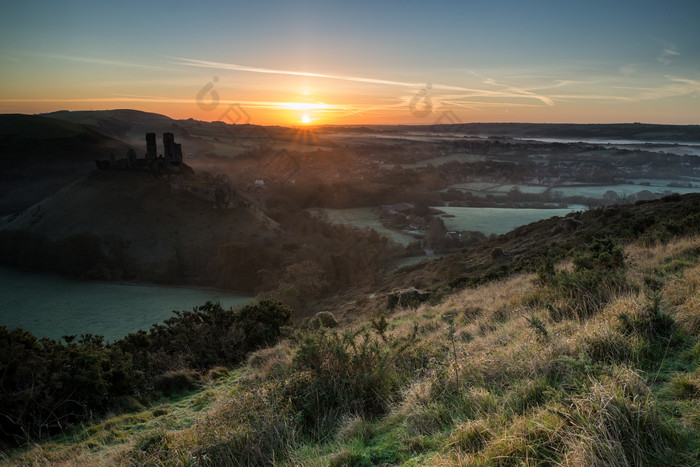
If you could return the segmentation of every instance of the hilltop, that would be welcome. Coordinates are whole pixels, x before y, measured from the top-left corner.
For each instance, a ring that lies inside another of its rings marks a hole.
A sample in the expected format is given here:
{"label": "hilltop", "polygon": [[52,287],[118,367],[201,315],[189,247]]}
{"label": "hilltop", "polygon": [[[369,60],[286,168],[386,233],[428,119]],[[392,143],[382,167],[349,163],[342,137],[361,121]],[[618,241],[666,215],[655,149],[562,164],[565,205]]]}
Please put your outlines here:
{"label": "hilltop", "polygon": [[81,125],[94,131],[135,146],[141,146],[145,132],[155,132],[159,134],[166,132],[172,132],[177,140],[182,142],[186,150],[186,155],[196,158],[203,156],[236,157],[261,148],[271,149],[298,148],[308,149],[317,146],[332,146],[332,143],[314,138],[307,140],[299,139],[295,128],[259,126],[245,122],[219,121],[210,122],[191,119],[174,119],[160,114],[128,109],[117,109],[100,111],[62,111],[43,114],[43,116],[63,122]]}
{"label": "hilltop", "polygon": [[[260,243],[271,235],[267,228],[243,206],[227,209],[217,209],[212,201],[195,196],[186,190],[174,190],[170,181],[163,177],[155,177],[148,171],[95,170],[33,206],[5,225],[5,230],[39,234],[52,241],[83,237],[87,248],[89,238],[98,239],[110,244],[109,248],[119,248],[118,254],[124,256],[128,270],[122,273],[127,277],[140,276],[144,279],[156,280],[170,276],[179,277],[185,274],[195,279],[206,272],[206,264],[216,256],[219,247],[236,239],[248,239],[258,235]],[[194,173],[188,177],[197,182]]]}

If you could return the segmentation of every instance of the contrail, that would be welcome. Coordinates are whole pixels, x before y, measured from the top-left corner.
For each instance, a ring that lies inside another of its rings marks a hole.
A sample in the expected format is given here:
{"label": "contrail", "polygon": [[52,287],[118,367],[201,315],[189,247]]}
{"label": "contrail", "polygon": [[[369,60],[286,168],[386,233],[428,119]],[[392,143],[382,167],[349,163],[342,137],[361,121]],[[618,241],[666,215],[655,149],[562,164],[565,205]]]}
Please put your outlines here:
{"label": "contrail", "polygon": [[[311,77],[374,84],[416,88],[427,86],[423,83],[389,80],[352,76],[305,72],[246,66],[221,62],[191,59],[178,57],[172,57],[178,61],[174,64],[197,67],[237,71],[270,74]],[[500,98],[505,97],[513,98],[514,97],[536,99],[551,107],[555,103],[549,98],[527,91],[513,89],[509,92],[503,91],[492,91],[440,84],[431,84],[430,88],[439,90],[458,91],[469,94],[472,96]]]}

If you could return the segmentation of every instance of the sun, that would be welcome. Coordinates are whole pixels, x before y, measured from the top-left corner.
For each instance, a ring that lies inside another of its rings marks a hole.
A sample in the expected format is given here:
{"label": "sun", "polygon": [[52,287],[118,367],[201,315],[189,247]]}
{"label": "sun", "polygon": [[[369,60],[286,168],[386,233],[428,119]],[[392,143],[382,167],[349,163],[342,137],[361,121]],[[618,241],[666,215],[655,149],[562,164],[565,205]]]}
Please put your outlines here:
{"label": "sun", "polygon": [[311,123],[311,119],[308,115],[304,114],[301,118],[301,123],[306,124],[307,124]]}

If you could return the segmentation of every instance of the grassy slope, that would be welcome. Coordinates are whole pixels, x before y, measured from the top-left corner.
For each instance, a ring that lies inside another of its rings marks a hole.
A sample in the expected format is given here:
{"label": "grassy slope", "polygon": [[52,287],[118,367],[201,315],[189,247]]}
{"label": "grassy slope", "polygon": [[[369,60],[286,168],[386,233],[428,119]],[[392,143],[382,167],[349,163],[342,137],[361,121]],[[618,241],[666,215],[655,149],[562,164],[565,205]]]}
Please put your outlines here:
{"label": "grassy slope", "polygon": [[219,245],[224,244],[238,238],[248,238],[260,233],[262,226],[245,208],[215,209],[210,202],[199,199],[186,192],[172,192],[168,180],[155,178],[147,172],[105,171],[94,171],[27,210],[7,225],[6,229],[27,230],[43,233],[51,239],[58,239],[77,234],[90,234],[102,237],[118,235],[130,241],[127,254],[142,265],[152,262],[158,264],[165,263],[179,251],[186,261],[205,261],[214,256]]}
{"label": "grassy slope", "polygon": [[125,157],[128,145],[93,131],[81,125],[33,115],[3,114],[0,118],[0,215],[20,212],[84,175],[94,168],[94,159],[107,159],[112,152],[118,158]]}
{"label": "grassy slope", "polygon": [[[516,273],[484,285],[444,295],[436,304],[392,311],[382,338],[374,329],[383,329],[379,321],[360,318],[342,330],[370,329],[366,340],[360,333],[344,351],[321,353],[320,367],[307,366],[314,342],[330,349],[333,332],[313,332],[305,337],[293,337],[250,356],[248,363],[193,394],[131,414],[118,416],[13,454],[4,461],[9,464],[227,465],[233,463],[308,465],[477,465],[596,465],[604,462],[615,465],[697,465],[700,461],[700,270],[700,237],[692,236],[654,245],[646,239],[626,246],[625,287],[613,289],[592,315],[584,319],[564,318],[551,310],[562,307],[568,298],[552,287],[538,285],[535,275]],[[655,309],[649,290],[660,289],[663,298]],[[335,398],[341,391],[371,405]],[[558,270],[572,270],[571,262],[565,259],[556,265]],[[374,375],[367,390],[358,376]],[[311,423],[306,423],[299,414],[310,408]],[[659,319],[649,321],[650,316],[670,316],[675,324]],[[409,339],[417,324],[415,341]]]}

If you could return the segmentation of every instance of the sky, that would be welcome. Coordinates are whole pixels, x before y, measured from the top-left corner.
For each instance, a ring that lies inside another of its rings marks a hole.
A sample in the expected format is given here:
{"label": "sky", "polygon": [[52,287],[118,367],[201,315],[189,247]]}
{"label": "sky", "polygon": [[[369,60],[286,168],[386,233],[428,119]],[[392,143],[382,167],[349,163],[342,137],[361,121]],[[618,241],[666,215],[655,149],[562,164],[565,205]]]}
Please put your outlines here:
{"label": "sky", "polygon": [[270,125],[310,125],[413,124],[491,122],[608,123],[627,122],[700,124],[700,0],[479,1],[376,0],[334,1],[148,1],[0,0],[0,113],[40,113],[61,110],[95,110],[129,108],[160,113],[176,118]]}

